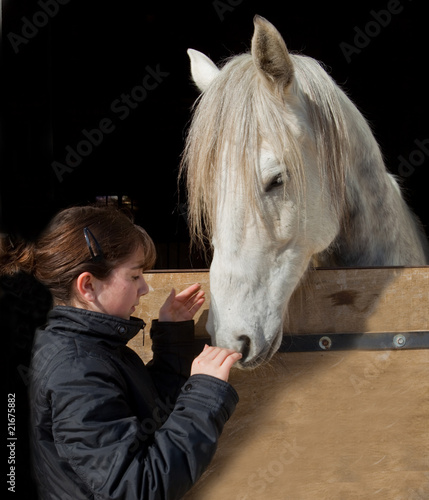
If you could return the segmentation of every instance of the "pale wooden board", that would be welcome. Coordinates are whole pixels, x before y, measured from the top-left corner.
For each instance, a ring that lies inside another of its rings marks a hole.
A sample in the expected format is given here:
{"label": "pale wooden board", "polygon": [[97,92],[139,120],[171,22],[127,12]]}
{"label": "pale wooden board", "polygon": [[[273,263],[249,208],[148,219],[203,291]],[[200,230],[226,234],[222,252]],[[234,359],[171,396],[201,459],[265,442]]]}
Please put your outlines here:
{"label": "pale wooden board", "polygon": [[270,365],[248,373],[234,371],[230,379],[240,396],[240,403],[221,436],[218,449],[211,466],[187,496],[185,500],[268,500],[370,500],[427,500],[429,496],[429,356],[427,351],[348,352],[276,354]]}
{"label": "pale wooden board", "polygon": [[290,320],[287,329],[294,333],[318,333],[385,332],[429,330],[429,266],[412,268],[377,268],[321,270],[310,272],[302,286],[298,288],[292,298],[289,310]]}
{"label": "pale wooden board", "polygon": [[[290,304],[290,316],[285,328],[286,332],[303,334],[320,333],[384,332],[429,330],[429,266],[410,268],[327,269],[319,269],[309,272],[302,284],[293,295]],[[159,309],[173,287],[179,292],[191,284],[199,282],[206,293],[206,302],[195,318],[197,336],[208,336],[205,329],[210,301],[209,271],[187,271],[185,272],[161,272],[145,273],[151,292],[142,299],[135,315],[144,319],[150,325],[152,319],[157,318]],[[139,335],[130,345],[134,348],[146,359],[149,351],[142,349],[142,339]],[[150,347],[150,341],[146,335],[146,344]]]}
{"label": "pale wooden board", "polygon": [[[413,351],[278,353],[268,365],[246,372],[233,370],[230,381],[240,395],[240,404],[225,428],[213,463],[190,493],[185,500],[217,500],[222,497],[231,500],[352,500],[356,499],[405,500],[427,500],[429,496],[429,350]],[[412,331],[429,329],[429,267],[415,268],[317,270],[309,274],[306,285],[294,295],[291,306],[294,315],[290,322],[291,328],[298,333]],[[147,280],[153,290],[143,299],[137,314],[150,324],[172,287],[178,291],[195,282],[200,282],[207,293],[207,302],[197,318],[198,335],[203,335],[209,301],[209,272],[148,273]],[[140,336],[132,345],[146,362],[151,357],[149,339],[142,348]]]}
{"label": "pale wooden board", "polygon": [[139,307],[135,311],[134,315],[143,319],[147,324],[144,337],[144,347],[143,344],[143,336],[140,332],[128,345],[134,349],[142,358],[147,363],[152,357],[149,333],[152,320],[158,318],[158,312],[173,287],[178,293],[189,286],[195,283],[200,283],[206,294],[206,301],[203,306],[194,317],[196,335],[203,336],[207,336],[205,328],[210,300],[209,285],[209,275],[208,271],[187,271],[185,272],[163,272],[145,273],[145,278],[149,286],[150,291],[148,295],[143,297],[140,301]]}

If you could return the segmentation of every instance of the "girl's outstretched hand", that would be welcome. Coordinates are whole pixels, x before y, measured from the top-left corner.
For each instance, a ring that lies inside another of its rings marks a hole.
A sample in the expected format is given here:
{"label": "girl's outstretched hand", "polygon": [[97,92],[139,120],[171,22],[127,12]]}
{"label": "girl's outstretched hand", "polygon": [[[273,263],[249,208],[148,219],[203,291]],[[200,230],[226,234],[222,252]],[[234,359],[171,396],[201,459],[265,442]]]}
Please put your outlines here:
{"label": "girl's outstretched hand", "polygon": [[235,362],[242,358],[242,354],[230,349],[223,348],[205,345],[204,349],[199,356],[194,359],[191,369],[191,375],[201,374],[210,375],[226,382],[228,381],[230,370]]}
{"label": "girl's outstretched hand", "polygon": [[188,287],[177,295],[174,289],[173,289],[163,305],[160,309],[159,314],[159,322],[174,322],[191,320],[202,305],[205,300],[204,296],[205,292],[201,289],[201,285],[197,283]]}

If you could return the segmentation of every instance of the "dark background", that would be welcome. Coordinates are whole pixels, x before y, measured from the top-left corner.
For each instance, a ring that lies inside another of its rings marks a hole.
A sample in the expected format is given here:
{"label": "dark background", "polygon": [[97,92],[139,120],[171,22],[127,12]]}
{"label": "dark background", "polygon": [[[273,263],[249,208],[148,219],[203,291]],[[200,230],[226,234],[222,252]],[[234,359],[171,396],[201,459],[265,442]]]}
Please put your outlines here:
{"label": "dark background", "polygon": [[[276,0],[244,0],[169,2],[86,0],[3,0],[2,5],[0,178],[0,232],[15,234],[29,240],[34,239],[58,210],[72,204],[93,202],[110,196],[133,209],[137,222],[146,228],[155,241],[158,251],[157,268],[198,268],[207,265],[198,254],[189,256],[187,227],[182,204],[186,201],[177,191],[177,174],[191,107],[198,94],[190,80],[187,47],[203,51],[217,62],[231,55],[248,50],[253,31],[253,16],[258,13],[273,22],[282,34],[290,50],[304,53],[323,62],[332,76],[348,93],[372,125],[390,171],[399,176],[400,157],[415,164],[402,178],[407,200],[429,230],[427,203],[429,143],[422,152],[415,141],[429,142],[427,90],[429,86],[427,9],[423,0],[375,0],[368,2],[287,2]],[[50,306],[49,299],[27,276],[16,279],[4,278],[1,283],[1,331],[8,363],[8,391],[16,393],[18,443],[18,488],[14,498],[35,499],[30,473],[26,416],[28,412],[26,393],[32,336]],[[51,165],[54,161],[65,163],[67,147],[75,149],[85,137],[83,132],[99,129],[100,120],[109,118],[114,128],[70,173],[64,173],[60,182]],[[113,103],[142,83],[148,68],[166,75],[128,115],[112,111]],[[353,44],[360,29],[359,47],[346,58],[343,43]],[[374,23],[374,14],[383,19],[384,27]],[[42,5],[51,10],[50,17],[43,16]],[[386,17],[387,8],[396,12]],[[366,30],[372,36],[363,39]]]}
{"label": "dark background", "polygon": [[[348,93],[371,124],[391,172],[397,174],[401,156],[417,163],[412,174],[402,178],[408,201],[427,227],[429,222],[426,202],[429,154],[429,129],[427,120],[428,58],[427,18],[423,0],[387,0],[367,2],[294,2],[241,0],[177,2],[107,1],[55,0],[3,0],[2,95],[4,99],[2,117],[2,153],[0,185],[1,231],[15,233],[33,239],[57,210],[71,204],[93,202],[97,196],[119,196],[119,202],[132,203],[138,222],[146,228],[156,242],[159,251],[158,268],[204,267],[198,256],[188,259],[188,232],[177,188],[177,174],[191,107],[198,94],[190,80],[187,47],[205,51],[216,63],[231,55],[248,50],[253,31],[253,16],[257,13],[272,21],[284,37],[289,49],[309,55],[323,62],[332,76]],[[67,145],[74,149],[85,138],[83,131],[97,129],[103,118],[111,118],[114,128],[70,173],[64,173],[60,182],[51,166],[53,161],[65,163]],[[112,111],[111,105],[142,82],[148,66],[169,74],[126,116]],[[356,27],[371,35],[347,59],[340,43],[354,44]],[[19,41],[11,35],[21,35],[25,25],[24,16],[35,28],[36,35],[27,27],[30,38]],[[427,151],[419,152],[415,141],[428,139]],[[46,19],[40,13],[44,4],[54,12]],[[374,24],[374,12],[382,16],[384,26]],[[388,20],[385,11],[395,11]]]}

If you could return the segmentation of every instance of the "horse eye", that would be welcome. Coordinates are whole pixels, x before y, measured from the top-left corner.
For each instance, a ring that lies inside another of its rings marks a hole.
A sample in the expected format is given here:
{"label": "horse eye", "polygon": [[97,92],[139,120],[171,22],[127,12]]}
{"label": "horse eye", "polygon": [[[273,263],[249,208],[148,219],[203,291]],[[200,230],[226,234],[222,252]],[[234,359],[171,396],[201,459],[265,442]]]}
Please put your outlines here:
{"label": "horse eye", "polygon": [[278,187],[283,185],[283,181],[282,174],[279,173],[279,174],[274,177],[267,185],[265,189],[265,192],[268,192]]}

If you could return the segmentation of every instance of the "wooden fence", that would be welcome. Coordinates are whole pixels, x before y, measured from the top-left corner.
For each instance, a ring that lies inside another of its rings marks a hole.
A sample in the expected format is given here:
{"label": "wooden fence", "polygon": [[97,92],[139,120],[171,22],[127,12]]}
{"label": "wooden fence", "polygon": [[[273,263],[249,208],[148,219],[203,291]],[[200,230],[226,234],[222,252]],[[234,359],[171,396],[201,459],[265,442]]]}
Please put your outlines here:
{"label": "wooden fence", "polygon": [[[319,269],[311,272],[292,298],[284,348],[268,364],[251,371],[233,370],[230,380],[240,395],[240,402],[236,411],[226,426],[211,466],[187,496],[185,500],[266,500],[352,500],[356,499],[405,500],[427,500],[429,496],[429,351],[427,344],[429,325],[429,267],[411,268]],[[146,277],[152,292],[142,299],[137,314],[148,323],[157,316],[159,308],[173,286],[178,291],[195,282],[200,282],[208,295],[205,306],[196,317],[196,334],[204,338],[209,302],[209,273],[205,271],[148,273]],[[146,362],[151,358],[150,341],[147,334],[144,347],[140,336],[131,345]],[[373,350],[361,340],[382,338]],[[343,343],[336,349],[337,341],[358,338],[358,343]],[[416,339],[423,339],[420,348],[411,348]],[[310,338],[313,343],[301,343]]]}

